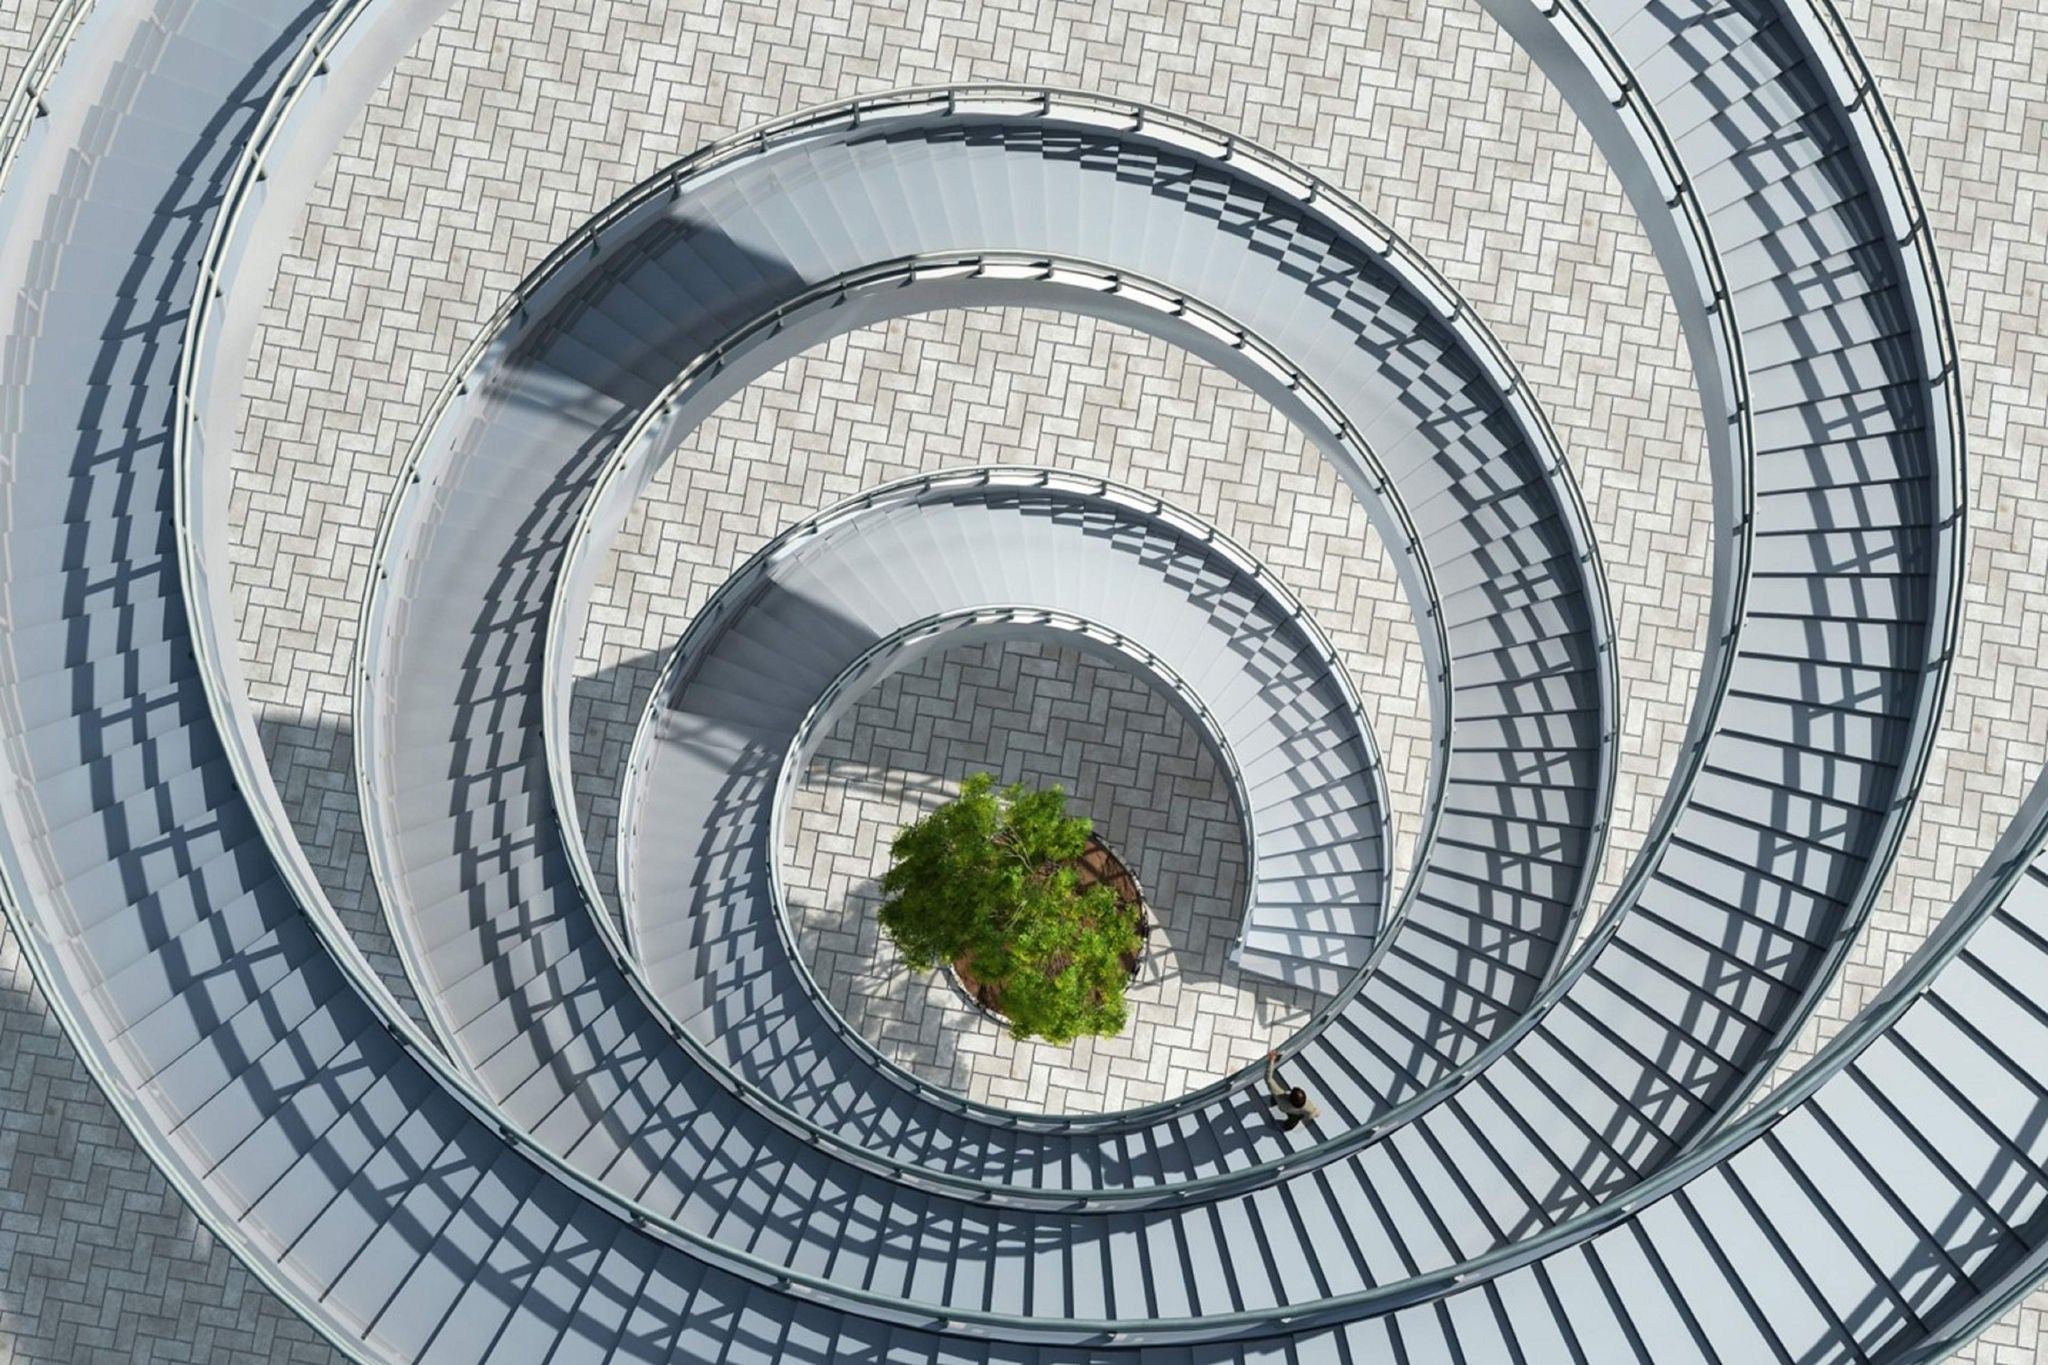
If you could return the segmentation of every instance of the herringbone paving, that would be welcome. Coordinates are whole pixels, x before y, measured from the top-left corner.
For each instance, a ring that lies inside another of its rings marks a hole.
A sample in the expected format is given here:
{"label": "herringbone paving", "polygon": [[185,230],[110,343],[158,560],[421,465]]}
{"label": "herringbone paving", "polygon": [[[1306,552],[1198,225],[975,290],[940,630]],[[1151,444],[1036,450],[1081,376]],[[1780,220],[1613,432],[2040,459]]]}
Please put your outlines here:
{"label": "herringbone paving", "polygon": [[[298,828],[353,929],[391,967],[378,904],[366,884],[349,759],[347,678],[374,529],[428,396],[503,290],[580,217],[670,155],[804,103],[921,80],[1040,80],[1107,90],[1199,113],[1243,129],[1352,189],[1428,253],[1500,334],[1560,429],[1585,488],[1616,593],[1627,744],[1608,885],[1649,822],[1689,707],[1705,604],[1706,507],[1697,416],[1676,324],[1649,249],[1569,110],[1470,2],[1330,6],[870,5],[855,12],[735,3],[701,6],[467,0],[415,48],[331,167],[280,280],[249,374],[251,401],[236,494],[243,658],[268,728],[280,787],[302,798]],[[2037,530],[2048,489],[2048,386],[2038,317],[2048,281],[2043,124],[2048,121],[2048,17],[2025,0],[1921,6],[1898,0],[1846,0],[1848,25],[1873,61],[1936,219],[1962,349],[1976,514],[1955,690],[1890,895],[1794,1060],[1841,1026],[1911,950],[1977,865],[2044,759],[2039,626],[2048,588]],[[25,1200],[43,1167],[0,1144],[0,1311],[8,1347],[19,1360],[225,1359],[241,1348],[209,1324],[289,1316],[178,1207],[57,1040],[38,995],[22,989],[5,1036],[45,1039],[80,1089],[62,1102],[9,1056],[7,1133],[41,1122],[87,1177],[71,1199]],[[80,1327],[116,1272],[40,1249],[87,1244],[78,1228],[101,1228],[109,1245],[148,1248],[142,1281],[122,1281],[121,1310],[142,1325],[103,1343]],[[2009,1365],[2043,1358],[2040,1299],[2013,1312],[1960,1358]],[[305,1328],[283,1321],[248,1349],[315,1359]],[[0,29],[19,37],[49,5],[0,9]],[[770,391],[765,404],[800,406],[816,393]],[[0,940],[0,972],[20,977],[9,940]],[[732,563],[737,542],[710,546],[706,562]],[[839,394],[848,414],[879,391]]]}
{"label": "herringbone paving", "polygon": [[0,1202],[0,1360],[51,1365],[114,1365],[118,1362],[191,1362],[195,1365],[264,1365],[269,1362],[338,1362],[345,1359],[213,1238],[134,1140],[61,1031],[31,973],[10,924],[0,916]]}
{"label": "herringbone paving", "polygon": [[60,0],[10,0],[10,4],[0,10],[0,101],[10,95],[21,76],[28,56],[59,8]]}
{"label": "herringbone paving", "polygon": [[[781,856],[797,945],[826,998],[889,1059],[920,1077],[982,1101],[1043,1112],[1103,1112],[1171,1099],[1253,1062],[1302,1024],[1315,1000],[1307,993],[1240,975],[1226,956],[1243,917],[1244,827],[1222,769],[1196,730],[1163,693],[1125,669],[1062,647],[1018,641],[941,652],[886,680],[835,724],[796,791]],[[1005,1028],[973,1007],[943,973],[912,974],[888,944],[875,917],[894,833],[957,792],[964,777],[982,771],[1038,789],[1056,784],[1139,879],[1155,930],[1128,1000],[1130,1017],[1123,1034],[1061,1046],[1013,1040]]]}
{"label": "herringbone paving", "polygon": [[1326,462],[1273,408],[1225,373],[1157,339],[1113,324],[1034,310],[989,309],[899,320],[853,334],[796,360],[729,401],[654,481],[629,520],[596,591],[572,712],[577,785],[595,865],[609,879],[619,779],[662,651],[743,557],[776,531],[864,488],[894,478],[968,464],[1047,465],[1135,484],[1210,522],[1268,563],[1326,629],[1358,688],[1389,767],[1396,847],[1406,850],[1419,824],[1430,728],[1418,637],[1389,562],[1363,514]]}

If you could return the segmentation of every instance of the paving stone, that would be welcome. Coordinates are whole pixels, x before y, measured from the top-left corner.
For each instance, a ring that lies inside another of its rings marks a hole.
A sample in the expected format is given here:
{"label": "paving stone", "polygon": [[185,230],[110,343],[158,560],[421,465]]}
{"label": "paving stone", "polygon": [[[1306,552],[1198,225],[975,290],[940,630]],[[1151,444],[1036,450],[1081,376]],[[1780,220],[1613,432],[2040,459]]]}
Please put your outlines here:
{"label": "paving stone", "polygon": [[[379,966],[407,996],[365,867],[347,723],[356,623],[376,528],[429,398],[504,291],[577,221],[656,165],[698,144],[808,103],[907,83],[971,79],[1042,81],[1102,89],[1225,121],[1346,186],[1419,245],[1498,333],[1559,429],[1586,493],[1614,590],[1626,745],[1603,892],[1612,888],[1655,813],[1693,699],[1707,598],[1707,507],[1697,404],[1661,273],[1613,181],[1563,102],[1471,2],[1347,5],[866,5],[463,2],[407,58],[331,164],[279,278],[252,362],[234,508],[240,643],[273,766],[328,893]],[[1269,552],[1338,643],[1367,697],[1396,792],[1415,793],[1424,735],[1392,589],[1343,510],[1296,482],[1291,433],[1197,364],[1107,327],[1021,313],[912,319],[835,343],[752,386],[703,431],[675,484],[651,495],[609,580],[619,612],[591,642],[577,699],[587,778],[620,762],[619,729],[693,598],[776,527],[892,472],[1002,449],[1060,462],[1097,459],[1169,497],[1189,496],[1181,454],[1197,436],[1275,477],[1219,483],[1189,506]],[[1928,779],[1885,902],[1787,1066],[1811,1055],[1897,968],[1970,876],[2047,756],[2040,634],[2048,571],[2040,530],[2048,492],[2048,386],[2038,319],[2048,282],[2042,127],[2048,122],[2048,17],[2026,0],[1846,0],[1847,22],[1875,66],[1937,224],[1963,359],[1975,524],[1956,674]],[[61,1040],[31,984],[7,993],[0,1163],[0,1340],[20,1360],[323,1358],[321,1345],[204,1233],[142,1157]],[[2037,1295],[1957,1358],[1999,1364],[2042,1359],[2044,1299]],[[0,8],[0,77],[9,80],[53,1]],[[699,476],[728,457],[758,475],[745,440],[780,456],[783,479],[721,486]],[[13,943],[0,928],[0,975],[25,983]]]}

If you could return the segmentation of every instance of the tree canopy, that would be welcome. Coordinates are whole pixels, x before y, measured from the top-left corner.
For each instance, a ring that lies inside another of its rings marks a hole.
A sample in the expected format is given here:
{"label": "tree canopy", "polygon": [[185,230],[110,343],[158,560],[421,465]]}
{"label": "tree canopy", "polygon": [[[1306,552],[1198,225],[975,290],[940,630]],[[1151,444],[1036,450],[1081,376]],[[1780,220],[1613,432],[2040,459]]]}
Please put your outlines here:
{"label": "tree canopy", "polygon": [[993,987],[1015,1037],[1066,1043],[1084,1034],[1115,1035],[1126,1023],[1124,955],[1138,951],[1136,913],[1108,884],[1081,885],[1080,866],[1093,827],[1088,819],[1066,814],[1066,794],[1058,786],[1032,791],[1017,783],[997,791],[989,773],[977,773],[964,782],[959,796],[899,832],[892,842],[892,863],[882,882],[881,925],[913,971],[928,971],[964,960],[977,979]]}

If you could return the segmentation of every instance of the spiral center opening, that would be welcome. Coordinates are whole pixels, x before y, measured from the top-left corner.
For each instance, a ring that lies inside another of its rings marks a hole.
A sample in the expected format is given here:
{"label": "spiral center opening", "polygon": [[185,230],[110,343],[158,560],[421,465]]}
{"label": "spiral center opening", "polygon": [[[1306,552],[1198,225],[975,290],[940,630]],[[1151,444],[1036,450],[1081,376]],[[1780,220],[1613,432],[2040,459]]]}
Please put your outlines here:
{"label": "spiral center opening", "polygon": [[[1172,1099],[1261,1058],[1270,1040],[1292,1035],[1319,1001],[1309,991],[1243,975],[1229,958],[1244,903],[1244,823],[1219,758],[1169,695],[1140,673],[1103,656],[1037,640],[1002,640],[934,651],[865,694],[824,735],[793,791],[781,854],[788,913],[798,950],[826,998],[882,1055],[921,1078],[974,1100],[1032,1113],[1103,1113]],[[880,888],[895,833],[957,794],[965,776],[981,771],[1035,788],[1058,785],[1138,883],[1152,931],[1127,996],[1130,1017],[1123,1034],[1060,1045],[1016,1041],[999,1018],[979,1008],[948,971],[909,972],[879,926]]]}

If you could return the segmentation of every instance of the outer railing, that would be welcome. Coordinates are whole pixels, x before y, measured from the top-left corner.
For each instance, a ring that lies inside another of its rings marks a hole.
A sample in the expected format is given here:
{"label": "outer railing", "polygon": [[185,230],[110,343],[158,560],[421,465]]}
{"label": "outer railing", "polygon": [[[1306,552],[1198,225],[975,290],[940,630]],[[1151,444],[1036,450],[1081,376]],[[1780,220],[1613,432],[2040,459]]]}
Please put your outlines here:
{"label": "outer railing", "polygon": [[[38,887],[38,901],[61,879],[40,848],[34,870],[17,861],[12,842],[0,839],[0,903],[49,1006],[90,1077],[125,1120],[132,1137],[167,1183],[261,1282],[295,1307],[313,1329],[348,1357],[371,1361],[354,1326],[331,1312],[316,1298],[306,1295],[266,1249],[253,1243],[239,1220],[217,1204],[203,1177],[197,1178],[146,1102],[131,1089],[104,1045],[111,1032],[98,1006],[74,989],[74,972],[56,965],[71,956],[71,941],[52,934],[38,909],[22,898],[26,887]],[[13,188],[13,172],[39,119],[48,116],[44,98],[57,77],[59,61],[93,9],[92,0],[68,0],[44,30],[0,116],[0,196]],[[269,96],[256,129],[274,127],[279,112],[297,100],[306,76],[323,68],[324,55],[376,0],[355,0],[329,13],[308,38]],[[199,332],[200,309],[211,297],[200,289],[187,325],[177,393],[181,408],[188,405],[191,348]],[[25,757],[10,741],[11,761],[25,773]],[[221,697],[209,690],[209,702],[220,715]],[[236,211],[233,199],[223,203],[222,218]],[[488,1113],[473,1110],[481,1122],[492,1122]],[[232,760],[248,758],[227,745]],[[202,644],[194,630],[195,653]],[[18,713],[11,729],[19,734]]]}
{"label": "outer railing", "polygon": [[[1784,1103],[1741,1122],[1638,1188],[1628,1201],[1603,1206],[1457,1268],[1301,1310],[1292,1309],[1200,1319],[1158,1320],[1140,1325],[1109,1322],[1070,1324],[1073,1331],[1105,1341],[1130,1342],[1153,1338],[1155,1333],[1219,1337],[1240,1331],[1307,1326],[1424,1301],[1578,1241],[1627,1217],[1634,1208],[1671,1192],[1758,1135],[1794,1102],[1807,1096],[1905,1008],[1945,962],[1959,950],[1965,933],[1992,905],[1990,893],[1975,905],[1950,916],[1943,928],[1950,936],[1931,940],[1897,981],[1778,1096]],[[840,1289],[716,1246],[682,1228],[663,1225],[510,1129],[502,1129],[506,1140],[587,1197],[678,1244],[702,1251],[708,1260],[728,1265],[783,1290],[867,1305],[889,1319],[979,1334],[1007,1328],[1030,1329],[1030,1321],[986,1313],[919,1314],[897,1299]],[[439,1054],[404,1021],[387,1017],[386,1027],[483,1122],[495,1124],[490,1106],[480,1103]],[[210,1221],[238,1244],[242,1241],[235,1223],[181,1177],[177,1163],[159,1161],[159,1167],[198,1208],[212,1210]],[[39,924],[30,918],[30,934],[45,982],[62,976],[47,971],[48,946]],[[1997,894],[2024,870],[2024,857],[2016,852],[1998,874]],[[103,1074],[88,1049],[88,1064],[104,1083],[119,1084]],[[2029,847],[2040,844],[2040,828],[2022,832]],[[289,83],[278,90],[295,101],[301,91]],[[347,11],[352,17],[375,0],[360,0]],[[283,1278],[263,1269],[262,1277],[279,1286]],[[1951,359],[1945,383],[1952,391],[1954,382]],[[1931,248],[1918,247],[1931,267]],[[1960,422],[1954,421],[1953,434],[1960,437]],[[457,383],[471,366],[459,368]],[[77,1012],[66,999],[66,1013]],[[1952,342],[1943,348],[1953,357]]]}
{"label": "outer railing", "polygon": [[[1892,219],[1896,243],[1919,269],[1902,272],[1924,346],[1927,381],[1944,413],[1934,465],[1938,505],[1954,509],[1936,531],[1954,536],[1948,553],[1933,555],[1935,630],[1898,771],[1909,779],[1922,774],[1934,741],[1960,624],[1964,429],[1950,318],[1929,222],[1888,112],[1832,0],[1781,0],[1784,11],[1817,67],[1827,73],[1846,123],[1862,148],[1869,177]],[[1610,103],[1635,123],[1665,196],[1702,248],[1701,267],[1717,335],[1725,348],[1744,471],[1754,467],[1753,407],[1734,301],[1695,185],[1655,109],[1611,41],[1579,0],[1537,0],[1591,72],[1603,78]],[[1696,782],[1728,689],[1746,604],[1755,515],[1754,491],[1745,477],[1740,548],[1742,566],[1726,633],[1702,674],[1701,693],[1711,697],[1688,734],[1685,767],[1667,792],[1658,825],[1615,901],[1617,909],[1634,902],[1683,811],[1678,798]],[[1779,1034],[1763,1048],[1723,1103],[1723,1125],[1740,1113],[1741,1102],[1769,1077],[1828,988],[1863,924],[1863,914],[1849,913]],[[1919,783],[1906,780],[1907,794],[1895,802],[1867,864],[1875,870],[1890,867]],[[1851,909],[1871,903],[1883,885],[1882,874],[1867,875]],[[1696,1148],[1715,1130],[1712,1124],[1686,1146]]]}
{"label": "outer railing", "polygon": [[4,106],[0,108],[0,188],[4,186],[32,126],[47,113],[43,97],[61,59],[82,24],[91,11],[95,0],[62,0],[58,9],[52,14],[28,54]]}

